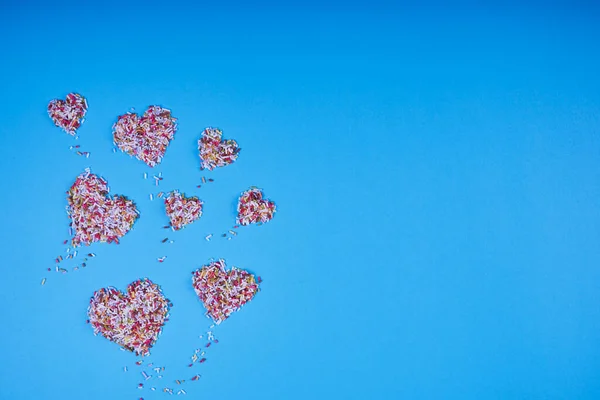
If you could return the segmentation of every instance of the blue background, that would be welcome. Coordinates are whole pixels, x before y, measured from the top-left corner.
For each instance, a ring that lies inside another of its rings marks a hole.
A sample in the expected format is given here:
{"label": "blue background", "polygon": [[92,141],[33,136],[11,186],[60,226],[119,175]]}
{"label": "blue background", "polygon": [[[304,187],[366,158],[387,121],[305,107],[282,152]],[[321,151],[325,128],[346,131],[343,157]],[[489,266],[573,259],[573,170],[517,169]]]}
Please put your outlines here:
{"label": "blue background", "polygon": [[[94,290],[110,285],[122,288],[143,275],[159,283],[175,307],[149,359],[166,367],[163,382],[150,380],[159,390],[193,374],[186,364],[210,324],[190,285],[191,272],[215,256],[261,275],[265,282],[256,298],[214,331],[220,343],[208,349],[206,363],[192,370],[202,374],[201,381],[184,384],[190,398],[233,399],[600,399],[600,51],[599,10],[583,3],[571,6],[479,7],[465,3],[455,7],[398,8],[383,4],[226,5],[207,7],[147,2],[125,6],[47,3],[1,4],[0,138],[2,274],[0,278],[0,399],[159,399],[167,395],[135,388],[142,376],[132,363],[139,359],[93,333],[85,323],[87,303]],[[113,194],[125,194],[136,201],[142,216],[120,245],[93,245],[89,249],[97,254],[86,269],[64,275],[45,271],[64,250],[68,226],[65,192],[86,166],[107,179]],[[133,106],[140,112],[153,103],[171,108],[180,126],[162,164],[150,172],[164,172],[160,190],[177,189],[204,199],[206,215],[183,231],[165,235],[163,205],[147,196],[157,188],[141,177],[148,169],[142,162],[112,151],[111,125]],[[261,227],[243,228],[234,240],[203,240],[207,233],[219,234],[233,225],[236,196],[251,185],[262,187],[280,210],[273,221]],[[87,97],[90,107],[78,141],[91,158],[78,157],[67,149],[76,142],[52,124],[46,113],[47,102],[74,90]],[[217,126],[243,147],[236,164],[208,173],[200,173],[196,142],[205,126]],[[216,182],[197,189],[202,175]],[[167,235],[174,244],[159,243]]]}

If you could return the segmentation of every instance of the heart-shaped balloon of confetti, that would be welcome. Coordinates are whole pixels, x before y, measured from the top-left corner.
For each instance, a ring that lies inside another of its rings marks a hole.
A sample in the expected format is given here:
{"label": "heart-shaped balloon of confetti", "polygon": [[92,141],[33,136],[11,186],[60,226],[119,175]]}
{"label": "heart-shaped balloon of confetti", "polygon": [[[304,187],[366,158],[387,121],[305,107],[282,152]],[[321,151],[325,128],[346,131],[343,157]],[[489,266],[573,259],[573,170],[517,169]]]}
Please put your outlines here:
{"label": "heart-shaped balloon of confetti", "polygon": [[163,326],[168,319],[169,307],[173,305],[166,299],[158,285],[146,278],[133,282],[128,286],[126,294],[112,287],[103,288],[95,292],[88,307],[88,322],[92,325],[95,335],[100,334],[109,340],[138,355],[148,355],[150,349],[156,341],[162,330]]}
{"label": "heart-shaped balloon of confetti", "polygon": [[193,272],[193,277],[192,281],[194,289],[207,311],[206,315],[214,320],[215,324],[219,324],[229,317],[232,313],[238,310],[253,298],[259,290],[258,284],[254,275],[246,271],[233,267],[228,271],[225,270],[225,261],[221,259],[204,266],[200,269]]}
{"label": "heart-shaped balloon of confetti", "polygon": [[119,116],[117,121],[113,126],[113,140],[115,145],[124,152],[139,159],[151,167],[158,165],[162,160],[169,144],[173,138],[177,128],[176,119],[172,117],[170,110],[157,106],[150,106],[141,117],[134,113],[129,113]]}
{"label": "heart-shaped balloon of confetti", "polygon": [[238,157],[240,149],[236,141],[231,139],[225,140],[222,139],[222,132],[220,129],[208,127],[204,130],[198,143],[201,163],[201,170],[205,169],[212,170],[218,167],[226,166],[234,162]]}
{"label": "heart-shaped balloon of confetti", "polygon": [[84,173],[80,174],[67,193],[68,213],[71,220],[71,226],[74,231],[74,236],[71,244],[76,247],[82,244],[88,245],[95,242],[119,243],[119,238],[125,235],[131,228],[139,216],[135,203],[123,196],[108,197],[109,189],[107,183],[103,178],[91,173],[87,168]]}
{"label": "heart-shaped balloon of confetti", "polygon": [[276,206],[274,202],[263,198],[263,194],[260,189],[253,187],[242,193],[239,199],[237,208],[238,214],[237,219],[237,223],[241,225],[248,225],[253,223],[257,223],[261,224],[270,221],[273,217],[276,211]]}
{"label": "heart-shaped balloon of confetti", "polygon": [[48,106],[48,114],[56,126],[61,128],[70,135],[74,136],[77,130],[84,121],[84,118],[88,108],[87,101],[84,97],[76,93],[69,93],[65,100],[57,99],[51,101]]}
{"label": "heart-shaped balloon of confetti", "polygon": [[174,230],[178,230],[200,218],[202,214],[202,210],[203,204],[201,200],[196,197],[186,197],[177,191],[172,191],[165,199],[165,203],[166,213],[170,220],[170,224]]}

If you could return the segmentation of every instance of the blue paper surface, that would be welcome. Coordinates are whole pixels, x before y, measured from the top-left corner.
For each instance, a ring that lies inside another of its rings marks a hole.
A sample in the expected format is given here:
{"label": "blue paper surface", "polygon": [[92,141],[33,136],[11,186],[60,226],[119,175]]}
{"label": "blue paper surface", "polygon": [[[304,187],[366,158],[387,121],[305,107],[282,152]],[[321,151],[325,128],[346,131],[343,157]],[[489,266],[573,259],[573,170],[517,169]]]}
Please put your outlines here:
{"label": "blue paper surface", "polygon": [[[428,8],[421,11],[351,5],[312,11],[308,8],[231,7],[226,13],[200,7],[147,4],[114,5],[2,5],[0,32],[3,38],[0,81],[0,170],[2,174],[2,274],[0,278],[0,399],[164,399],[163,387],[185,388],[189,399],[600,399],[600,246],[600,119],[600,67],[598,10],[592,6],[496,9]],[[133,356],[93,333],[85,321],[89,298],[99,287],[114,286],[121,289],[142,276],[154,280],[173,303],[170,320],[152,351],[151,361],[166,368],[163,379],[144,382]],[[50,272],[68,234],[65,192],[86,167],[108,180],[112,194],[123,194],[137,202],[142,217],[118,245],[95,244],[80,251],[97,253],[85,269],[64,274]],[[204,365],[188,368],[189,358],[211,324],[191,286],[191,273],[214,257],[262,276],[261,293],[213,331],[220,344],[209,347]],[[152,169],[120,152],[113,153],[111,128],[117,117],[134,107],[138,113],[154,103],[171,109],[180,126],[161,166]],[[144,174],[164,173],[160,190],[179,190],[204,200],[203,218],[177,233],[161,229],[167,222],[162,203],[147,196],[157,188]],[[229,241],[217,237],[233,225],[238,194],[252,185],[260,186],[279,208],[274,220],[260,227],[241,227],[239,236]],[[237,163],[211,172],[200,171],[196,140],[206,126],[218,127],[242,147]],[[47,102],[73,91],[87,97],[90,108],[76,141],[53,125],[46,112]],[[87,159],[67,150],[74,143],[92,154]],[[216,180],[198,189],[202,176]],[[198,382],[188,382],[196,372],[203,376]]]}

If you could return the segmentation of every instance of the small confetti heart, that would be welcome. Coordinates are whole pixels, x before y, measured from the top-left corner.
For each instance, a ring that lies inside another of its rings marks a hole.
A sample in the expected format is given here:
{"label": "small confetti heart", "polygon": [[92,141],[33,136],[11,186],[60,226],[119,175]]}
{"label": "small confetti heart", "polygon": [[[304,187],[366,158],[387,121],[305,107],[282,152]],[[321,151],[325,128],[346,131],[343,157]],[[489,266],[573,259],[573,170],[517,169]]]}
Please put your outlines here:
{"label": "small confetti heart", "polygon": [[51,101],[48,106],[48,114],[56,126],[61,128],[66,132],[72,136],[74,136],[77,130],[84,121],[84,118],[88,108],[87,101],[84,97],[76,93],[70,93],[66,96],[66,100],[56,99]]}
{"label": "small confetti heart", "polygon": [[74,233],[72,244],[75,248],[82,244],[88,245],[95,242],[119,243],[119,238],[125,235],[131,228],[139,216],[134,202],[123,196],[108,197],[109,192],[107,182],[102,178],[92,173],[87,168],[84,173],[78,176],[75,182],[67,193],[68,211]]}
{"label": "small confetti heart", "polygon": [[93,327],[95,335],[100,334],[109,340],[138,355],[147,355],[159,336],[168,317],[169,307],[173,305],[164,296],[159,286],[145,278],[134,282],[129,285],[126,294],[112,287],[103,288],[95,292],[90,301],[88,312],[89,322]]}
{"label": "small confetti heart", "polygon": [[176,119],[171,116],[171,111],[159,106],[150,106],[141,117],[134,113],[129,113],[119,116],[117,121],[113,126],[113,140],[115,145],[124,152],[139,159],[151,167],[158,165],[162,160],[167,148],[177,129]]}
{"label": "small confetti heart", "polygon": [[238,157],[240,149],[236,141],[231,139],[226,140],[222,140],[222,130],[208,127],[203,132],[201,138],[198,142],[201,162],[201,169],[205,169],[212,170],[218,167],[226,166],[233,163]]}
{"label": "small confetti heart", "polygon": [[275,203],[267,199],[263,199],[263,195],[261,190],[256,188],[252,188],[244,192],[243,192],[239,199],[237,209],[238,210],[237,223],[244,226],[253,223],[266,223],[272,219],[276,211],[276,207]]}
{"label": "small confetti heart", "polygon": [[202,213],[203,202],[196,197],[186,197],[177,191],[172,191],[165,199],[166,213],[174,230],[178,230],[200,218]]}
{"label": "small confetti heart", "polygon": [[229,271],[225,271],[225,260],[219,260],[204,266],[200,269],[193,272],[193,277],[192,281],[194,289],[207,311],[207,316],[211,317],[217,325],[229,317],[232,313],[238,310],[245,304],[251,300],[259,290],[259,288],[254,275],[246,271],[234,267]]}

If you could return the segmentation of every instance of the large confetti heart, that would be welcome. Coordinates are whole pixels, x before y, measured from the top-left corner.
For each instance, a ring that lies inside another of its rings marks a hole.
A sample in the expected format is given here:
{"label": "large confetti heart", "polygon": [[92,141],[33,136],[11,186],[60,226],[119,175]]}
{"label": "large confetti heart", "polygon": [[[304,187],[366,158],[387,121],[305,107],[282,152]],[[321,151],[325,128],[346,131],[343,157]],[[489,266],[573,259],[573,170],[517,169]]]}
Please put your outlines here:
{"label": "large confetti heart", "polygon": [[95,242],[119,243],[119,238],[125,235],[131,228],[139,216],[135,203],[123,196],[107,197],[109,190],[107,183],[103,178],[91,173],[87,168],[84,173],[78,176],[75,182],[67,193],[68,206],[68,213],[71,219],[71,226],[75,232],[71,243],[75,248],[81,244],[88,245]]}
{"label": "large confetti heart", "polygon": [[168,319],[169,307],[173,305],[164,296],[159,286],[147,279],[141,279],[132,283],[128,286],[126,294],[112,287],[103,288],[95,292],[88,307],[88,322],[92,325],[95,335],[99,334],[137,355],[147,355],[159,336],[165,323]]}
{"label": "large confetti heart", "polygon": [[230,316],[230,315],[252,299],[259,290],[258,284],[254,275],[246,271],[233,267],[228,271],[225,270],[225,261],[221,259],[204,266],[200,269],[193,272],[193,277],[192,281],[195,292],[203,303],[207,311],[207,316],[211,317],[218,325]]}
{"label": "large confetti heart", "polygon": [[171,111],[159,106],[150,106],[141,117],[134,113],[129,113],[119,116],[117,121],[113,126],[113,140],[116,146],[130,155],[135,157],[144,162],[151,167],[158,165],[162,160],[169,144],[173,138],[177,128],[176,119],[171,116]]}
{"label": "large confetti heart", "polygon": [[70,135],[74,136],[77,130],[84,121],[84,118],[88,107],[86,99],[82,96],[76,93],[70,93],[66,96],[66,100],[56,99],[51,101],[48,106],[48,114],[56,126],[61,128]]}
{"label": "large confetti heart", "polygon": [[167,196],[165,200],[165,206],[167,215],[170,219],[170,223],[174,230],[181,230],[184,226],[193,222],[201,217],[203,204],[201,200],[196,197],[186,197],[177,191],[174,191]]}
{"label": "large confetti heart", "polygon": [[266,223],[272,219],[276,210],[276,206],[274,202],[263,198],[263,194],[260,189],[253,187],[252,188],[242,193],[239,199],[237,208],[238,212],[237,221],[239,225],[248,225],[252,223]]}
{"label": "large confetti heart", "polygon": [[234,162],[238,157],[240,149],[236,141],[231,139],[225,140],[222,139],[222,132],[220,129],[208,127],[203,132],[201,138],[198,142],[201,162],[201,169],[205,169],[212,170],[218,167],[226,166]]}

